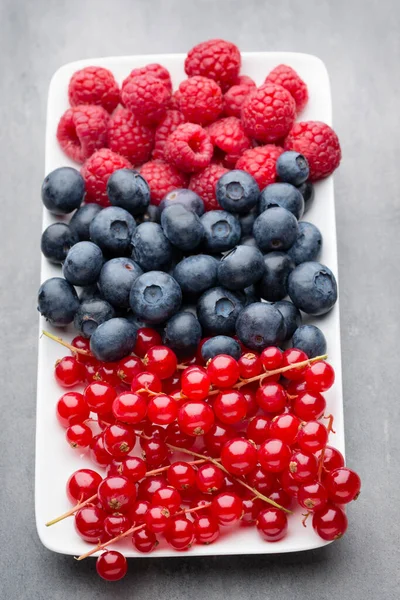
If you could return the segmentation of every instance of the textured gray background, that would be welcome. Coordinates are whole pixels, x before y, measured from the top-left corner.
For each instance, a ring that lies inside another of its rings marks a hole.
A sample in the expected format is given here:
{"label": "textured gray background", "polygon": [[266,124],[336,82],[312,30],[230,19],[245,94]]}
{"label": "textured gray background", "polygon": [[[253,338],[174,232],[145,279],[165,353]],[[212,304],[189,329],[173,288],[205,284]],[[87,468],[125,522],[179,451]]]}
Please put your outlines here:
{"label": "textured gray background", "polygon": [[[1,313],[0,373],[2,410],[0,416],[0,597],[8,600],[115,599],[130,597],[141,600],[197,598],[287,600],[346,598],[390,600],[398,597],[399,480],[398,443],[400,370],[398,353],[400,272],[399,123],[399,26],[400,8],[397,0],[370,2],[362,0],[87,0],[0,0],[0,106],[1,282],[0,291]],[[93,560],[78,564],[71,558],[53,554],[41,546],[35,530],[33,494],[37,319],[35,294],[39,279],[39,249],[41,209],[39,192],[43,173],[46,96],[51,74],[63,63],[90,56],[186,51],[195,43],[216,36],[236,41],[242,50],[287,50],[313,53],[324,59],[331,77],[335,125],[343,146],[343,164],[335,176],[339,254],[347,454],[349,465],[361,472],[364,493],[349,511],[350,531],[341,541],[319,551],[283,556],[147,559],[131,562],[128,578],[110,587],[96,576]]]}

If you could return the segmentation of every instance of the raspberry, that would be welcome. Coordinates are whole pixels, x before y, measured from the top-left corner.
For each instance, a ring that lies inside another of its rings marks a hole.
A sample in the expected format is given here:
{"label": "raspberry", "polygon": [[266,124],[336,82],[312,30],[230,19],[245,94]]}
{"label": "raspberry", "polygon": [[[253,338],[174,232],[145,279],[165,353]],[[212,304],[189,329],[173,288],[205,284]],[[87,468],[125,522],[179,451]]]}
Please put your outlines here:
{"label": "raspberry", "polygon": [[265,83],[277,84],[282,86],[291,94],[295,101],[296,107],[298,113],[303,110],[308,100],[308,91],[307,86],[294,69],[287,65],[281,64],[274,68],[265,79]]}
{"label": "raspberry", "polygon": [[200,196],[203,200],[206,211],[212,210],[221,209],[216,199],[216,184],[221,176],[228,172],[229,170],[218,164],[212,164],[202,171],[193,175],[190,181],[189,188]]}
{"label": "raspberry", "polygon": [[132,165],[127,159],[106,148],[102,148],[94,153],[84,164],[81,169],[81,173],[85,181],[86,194],[85,197],[85,202],[90,203],[96,203],[102,206],[110,206],[106,191],[107,182],[110,175],[116,170],[126,168],[131,169]]}
{"label": "raspberry", "polygon": [[152,63],[140,68],[134,69],[130,72],[130,77],[134,77],[140,75],[145,75],[149,74],[163,81],[172,93],[172,83],[169,71],[161,65],[157,63]]}
{"label": "raspberry", "polygon": [[210,137],[206,130],[199,125],[189,123],[185,123],[178,126],[174,132],[169,137],[165,145],[165,156],[168,161],[183,172],[194,172],[202,170],[210,164],[213,153],[213,146],[211,142]]}
{"label": "raspberry", "polygon": [[242,119],[246,132],[257,140],[264,143],[273,142],[287,135],[293,125],[296,114],[296,106],[294,100],[288,91],[281,86],[267,83],[250,93],[245,100],[242,107]]}
{"label": "raspberry", "polygon": [[223,98],[221,88],[213,81],[205,77],[195,76],[184,81],[180,84],[179,91],[179,103],[180,109],[186,119],[191,122],[203,125],[210,123],[217,119],[221,113],[223,108]]}
{"label": "raspberry", "polygon": [[246,76],[242,76],[238,79],[242,80],[245,78],[251,81],[248,83],[244,82],[240,83],[237,83],[228,90],[224,96],[224,112],[230,116],[234,116],[240,118],[241,114],[241,110],[243,103],[245,99],[251,91],[255,88],[255,84],[251,79]]}
{"label": "raspberry", "polygon": [[250,77],[246,75],[239,75],[239,76],[235,82],[235,85],[246,85],[250,88],[256,87],[256,85],[253,79]]}
{"label": "raspberry", "polygon": [[69,109],[61,116],[57,130],[57,138],[62,149],[69,157],[78,162],[82,163],[97,150],[107,145],[107,130],[109,118],[109,114],[103,107],[94,105],[80,105]]}
{"label": "raspberry", "polygon": [[142,122],[148,125],[152,125],[157,123],[162,119],[165,114],[168,103],[171,93],[166,84],[161,80],[153,75],[146,74],[144,75],[130,75],[123,81],[121,95],[123,104],[130,110],[135,113],[136,117]]}
{"label": "raspberry", "polygon": [[327,177],[339,166],[341,158],[341,150],[339,141],[337,135],[330,126],[324,123],[316,121],[305,121],[296,123],[286,139],[284,144],[285,150],[294,150],[304,155],[308,160],[310,171],[310,180],[315,181]]}
{"label": "raspberry", "polygon": [[274,145],[266,145],[246,150],[236,163],[236,169],[240,169],[245,171],[252,175],[256,180],[261,190],[271,183],[276,182],[276,162],[278,157],[282,154],[283,150],[282,148]]}
{"label": "raspberry", "polygon": [[180,94],[179,90],[176,90],[172,95],[169,101],[168,106],[168,110],[179,110],[179,102]]}
{"label": "raspberry", "polygon": [[87,104],[100,105],[110,113],[116,108],[120,101],[120,93],[118,85],[114,78],[113,74],[107,69],[100,67],[90,66],[82,69],[74,73],[69,83],[68,91],[69,101],[72,106]]}
{"label": "raspberry", "polygon": [[134,166],[139,165],[149,160],[154,144],[154,130],[146,125],[140,123],[132,112],[124,108],[119,108],[110,118],[108,129],[108,145],[111,150],[127,158]]}
{"label": "raspberry", "polygon": [[164,196],[170,191],[179,188],[186,188],[188,183],[186,175],[177,170],[175,167],[159,160],[146,162],[140,169],[140,173],[146,180],[150,188],[151,196],[151,203],[155,205],[159,205]]}
{"label": "raspberry", "polygon": [[232,85],[238,77],[241,64],[241,57],[239,49],[233,43],[218,39],[214,39],[199,44],[190,50],[185,61],[185,71],[189,77],[198,75],[209,78],[217,82],[224,91]]}
{"label": "raspberry", "polygon": [[244,151],[251,147],[251,141],[245,133],[241,121],[235,117],[228,117],[215,122],[209,126],[207,130],[210,136],[212,144],[219,150],[225,154],[223,158],[223,164],[229,168],[234,168],[237,161]]}
{"label": "raspberry", "polygon": [[164,149],[167,139],[171,133],[175,131],[178,126],[185,122],[185,119],[181,112],[177,110],[168,110],[165,116],[156,128],[155,135],[155,143],[152,157],[155,159],[164,159]]}

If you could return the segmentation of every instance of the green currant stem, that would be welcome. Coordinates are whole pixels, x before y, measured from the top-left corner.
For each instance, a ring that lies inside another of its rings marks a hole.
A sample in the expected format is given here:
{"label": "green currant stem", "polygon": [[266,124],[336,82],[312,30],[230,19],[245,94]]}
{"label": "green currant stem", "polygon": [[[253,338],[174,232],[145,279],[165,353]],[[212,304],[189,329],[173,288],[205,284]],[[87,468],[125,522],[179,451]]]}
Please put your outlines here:
{"label": "green currant stem", "polygon": [[92,356],[92,355],[89,351],[85,350],[79,349],[66,342],[61,338],[52,334],[46,330],[42,330],[42,334],[63,346],[69,349],[74,355],[79,354],[85,355],[88,356]]}
{"label": "green currant stem", "polygon": [[[321,454],[319,459],[318,470],[318,481],[321,481],[322,477],[323,466],[326,448],[326,444],[322,449]],[[333,422],[334,418],[332,414],[331,414],[323,418],[329,419],[328,420],[327,430],[328,436],[328,440],[329,438],[329,434],[332,433],[336,433],[333,429]]]}
{"label": "green currant stem", "polygon": [[81,508],[89,504],[94,501],[97,497],[97,493],[83,502],[81,502],[76,505],[71,509],[65,513],[58,517],[50,521],[45,524],[46,527],[49,527],[59,522],[72,515]]}

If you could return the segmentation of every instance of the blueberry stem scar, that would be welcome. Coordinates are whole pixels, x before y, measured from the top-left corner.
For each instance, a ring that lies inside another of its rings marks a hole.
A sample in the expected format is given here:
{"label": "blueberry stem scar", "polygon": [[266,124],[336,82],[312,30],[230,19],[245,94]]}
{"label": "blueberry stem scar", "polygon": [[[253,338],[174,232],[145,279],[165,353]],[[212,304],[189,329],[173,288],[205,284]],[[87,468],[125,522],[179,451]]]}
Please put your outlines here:
{"label": "blueberry stem scar", "polygon": [[61,338],[52,334],[46,330],[42,330],[42,335],[46,336],[47,337],[69,349],[74,355],[78,353],[78,354],[82,354],[87,356],[91,356],[91,354],[88,350],[79,349],[66,342]]}

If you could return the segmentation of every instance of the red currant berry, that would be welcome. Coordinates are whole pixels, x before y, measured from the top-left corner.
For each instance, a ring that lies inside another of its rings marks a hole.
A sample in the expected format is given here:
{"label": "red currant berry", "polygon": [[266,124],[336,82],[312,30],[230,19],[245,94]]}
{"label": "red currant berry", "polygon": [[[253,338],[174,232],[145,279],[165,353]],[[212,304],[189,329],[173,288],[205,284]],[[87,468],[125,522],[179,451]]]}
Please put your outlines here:
{"label": "red currant berry", "polygon": [[348,520],[345,514],[339,507],[328,504],[319,511],[314,513],[312,523],[314,529],[321,538],[327,541],[332,541],[338,539],[343,536],[347,529]]}
{"label": "red currant berry", "polygon": [[147,408],[147,417],[152,423],[162,425],[167,425],[171,423],[176,419],[178,412],[178,405],[171,397],[165,394],[160,394],[157,396],[153,396],[149,401]]}
{"label": "red currant berry", "polygon": [[134,483],[141,481],[145,476],[147,471],[147,467],[145,462],[141,458],[134,456],[128,456],[120,462],[114,460],[109,466],[107,472],[107,476],[114,475],[121,476],[125,477]]}
{"label": "red currant berry", "polygon": [[111,413],[113,402],[117,394],[114,388],[108,383],[101,381],[94,381],[88,385],[84,391],[84,398],[91,411],[101,415],[105,415]]}
{"label": "red currant berry", "polygon": [[127,454],[133,450],[136,442],[136,435],[134,431],[126,425],[120,424],[112,424],[104,430],[104,444],[107,451],[115,458],[125,458]]}
{"label": "red currant berry", "polygon": [[202,544],[210,544],[217,540],[220,534],[219,525],[217,519],[210,514],[200,514],[194,523],[194,526],[196,542]]}
{"label": "red currant berry", "polygon": [[350,469],[345,467],[341,467],[332,471],[325,477],[324,482],[329,498],[332,502],[340,504],[345,504],[357,499],[360,493],[361,485],[361,480],[357,473]]}
{"label": "red currant berry", "polygon": [[256,466],[253,471],[248,474],[246,478],[249,485],[254,488],[261,493],[268,496],[276,486],[276,477],[273,473],[264,471],[261,466]]}
{"label": "red currant berry", "polygon": [[270,436],[273,438],[279,439],[291,446],[296,442],[300,425],[300,421],[297,417],[290,413],[275,416],[270,425]]}
{"label": "red currant berry", "polygon": [[249,379],[260,375],[263,369],[263,365],[259,355],[250,352],[241,356],[238,361],[240,372],[240,377],[243,379]]}
{"label": "red currant berry", "polygon": [[130,506],[135,502],[136,496],[136,489],[134,484],[125,477],[117,476],[110,476],[103,479],[98,488],[98,499],[103,509],[109,512],[127,512]]}
{"label": "red currant berry", "polygon": [[191,400],[205,400],[209,393],[211,383],[207,372],[204,368],[197,366],[192,366],[185,369],[181,379],[182,391],[185,396]]}
{"label": "red currant berry", "polygon": [[79,536],[85,541],[89,543],[98,543],[104,536],[104,521],[107,515],[102,509],[94,505],[88,505],[76,511],[75,518],[75,528]]}
{"label": "red currant berry", "polygon": [[143,445],[150,439],[155,439],[163,441],[167,440],[166,439],[166,429],[160,425],[156,425],[146,422],[142,430],[143,437],[140,437],[139,440],[140,445],[143,449]]}
{"label": "red currant berry", "polygon": [[283,472],[279,474],[279,480],[282,487],[285,492],[293,498],[297,498],[300,483],[294,479],[288,468],[283,471]]}
{"label": "red currant berry", "polygon": [[324,454],[323,459],[323,472],[328,473],[338,468],[343,467],[345,463],[344,458],[340,451],[335,448],[330,446],[326,446],[324,451],[323,449],[315,453],[315,455],[319,463],[323,451]]}
{"label": "red currant berry", "polygon": [[72,504],[85,501],[86,500],[97,493],[97,489],[102,479],[100,474],[90,469],[81,469],[74,472],[69,478],[66,485],[66,491],[68,498]]}
{"label": "red currant berry", "polygon": [[326,391],[333,386],[335,379],[335,373],[333,367],[328,363],[324,361],[317,361],[310,365],[305,372],[305,380],[307,385],[307,389],[311,391],[322,392]]}
{"label": "red currant berry", "polygon": [[167,528],[169,524],[170,518],[170,513],[168,509],[163,506],[150,506],[150,507],[146,515],[145,523],[148,531],[155,533],[163,533]]}
{"label": "red currant berry", "polygon": [[297,496],[297,500],[301,507],[311,512],[314,512],[321,509],[327,504],[328,500],[328,495],[326,490],[324,486],[319,482],[315,481],[313,482],[300,485]]}
{"label": "red currant berry", "polygon": [[140,390],[148,390],[154,393],[160,393],[162,390],[162,384],[160,378],[156,374],[145,371],[137,375],[132,379],[131,388],[131,392],[140,392],[140,395],[147,399],[151,397],[151,394],[146,394],[146,392]]}
{"label": "red currant berry", "polygon": [[59,385],[66,388],[74,386],[82,382],[84,378],[84,371],[81,364],[77,360],[74,356],[67,356],[56,362],[54,374],[56,380]]}
{"label": "red currant berry", "polygon": [[135,346],[133,352],[138,356],[142,358],[147,354],[149,350],[155,346],[160,346],[162,343],[162,339],[160,334],[155,330],[151,328],[144,327],[137,330],[137,337]]}
{"label": "red currant berry", "polygon": [[258,459],[261,466],[266,472],[280,472],[289,466],[291,454],[290,447],[279,439],[269,439],[262,443],[258,451]]}
{"label": "red currant berry", "polygon": [[87,383],[91,383],[93,381],[97,381],[97,375],[96,375],[98,371],[100,363],[95,359],[91,357],[89,361],[89,358],[84,364],[83,362],[84,375],[84,379]]}
{"label": "red currant berry", "polygon": [[130,518],[133,525],[139,525],[145,523],[147,513],[151,505],[148,501],[139,500],[133,504],[128,513],[129,518]]}
{"label": "red currant berry", "polygon": [[307,385],[305,381],[303,380],[293,381],[287,380],[283,380],[284,385],[285,383],[285,388],[288,395],[289,396],[296,396],[306,391],[307,391]]}
{"label": "red currant berry", "polygon": [[130,424],[138,424],[145,418],[147,411],[147,403],[144,395],[126,391],[118,395],[113,402],[112,407],[113,414],[117,420]]}
{"label": "red currant berry", "polygon": [[181,448],[191,449],[195,442],[195,438],[191,435],[188,435],[182,431],[178,423],[177,422],[173,422],[165,428],[166,436],[165,441],[169,444]]}
{"label": "red currant berry", "polygon": [[104,443],[104,437],[102,432],[101,434],[94,436],[90,445],[90,457],[92,461],[96,464],[101,467],[105,467],[109,465],[113,459],[112,455],[106,450]]}
{"label": "red currant berry", "polygon": [[280,488],[279,488],[268,495],[269,498],[274,501],[281,506],[285,508],[290,509],[292,505],[292,498],[284,489]]}
{"label": "red currant berry", "polygon": [[163,380],[162,386],[163,388],[164,393],[171,395],[174,393],[180,393],[181,389],[181,375],[179,371],[176,371],[173,376],[167,379]]}
{"label": "red currant berry", "polygon": [[286,536],[288,526],[286,514],[283,511],[273,507],[270,507],[260,512],[257,519],[257,528],[262,537],[269,542],[275,542],[280,540]]}
{"label": "red currant berry", "polygon": [[141,529],[136,531],[132,535],[132,542],[134,546],[139,552],[146,553],[152,552],[157,546],[158,542],[155,534],[145,529]]}
{"label": "red currant berry", "polygon": [[268,418],[262,415],[254,417],[248,424],[246,432],[247,438],[253,442],[258,445],[262,444],[269,436],[270,426],[271,422]]}
{"label": "red currant berry", "polygon": [[222,449],[221,458],[222,465],[232,474],[240,476],[250,473],[255,467],[257,463],[257,451],[253,444],[248,440],[244,438],[237,438],[227,442]]}
{"label": "red currant berry", "polygon": [[260,408],[267,413],[280,413],[285,408],[287,401],[287,396],[283,387],[278,383],[267,383],[258,388],[256,395],[256,400]]}
{"label": "red currant berry", "polygon": [[107,516],[104,521],[104,529],[107,535],[113,538],[127,531],[132,527],[132,523],[129,517],[121,513],[116,513]]}
{"label": "red currant berry", "polygon": [[83,395],[77,392],[67,392],[59,399],[56,408],[56,415],[59,422],[64,428],[68,428],[71,425],[84,422],[85,420],[89,418],[89,409]]}
{"label": "red currant berry", "polygon": [[265,505],[263,501],[258,498],[244,498],[243,501],[243,513],[241,521],[244,525],[252,525],[256,522],[258,515]]}
{"label": "red currant berry", "polygon": [[231,428],[225,424],[215,423],[210,430],[204,437],[204,441],[207,451],[211,457],[220,457],[221,452],[223,447],[228,440],[232,439],[236,436],[236,432]]}
{"label": "red currant berry", "polygon": [[297,444],[302,451],[306,453],[314,453],[326,446],[328,439],[328,432],[325,426],[317,421],[309,421],[300,427],[297,438]]}
{"label": "red currant berry", "polygon": [[170,485],[174,487],[178,490],[186,490],[190,488],[195,484],[196,478],[196,472],[193,467],[189,464],[183,461],[176,461],[170,465],[167,471],[167,478]]}
{"label": "red currant berry", "polygon": [[240,497],[240,498],[244,497],[245,493],[246,493],[246,489],[230,476],[226,475],[225,478],[225,482],[223,491],[228,493],[232,493]]}
{"label": "red currant berry", "polygon": [[117,581],[121,579],[126,575],[128,566],[126,558],[120,552],[111,550],[103,553],[97,558],[96,567],[97,572],[100,577],[107,581]]}
{"label": "red currant berry", "polygon": [[83,423],[78,423],[70,426],[66,431],[66,439],[72,448],[77,448],[82,449],[88,447],[92,441],[93,435],[91,428],[87,425]]}
{"label": "red currant berry", "polygon": [[118,375],[118,363],[114,362],[106,363],[102,362],[100,365],[96,374],[95,379],[99,381],[108,382],[111,386],[115,387],[121,384],[121,380]]}
{"label": "red currant berry", "polygon": [[205,494],[211,494],[215,493],[219,491],[223,488],[225,479],[224,475],[221,469],[211,463],[205,463],[198,468],[196,475],[196,484],[199,491]]}
{"label": "red currant berry", "polygon": [[134,377],[145,370],[142,362],[139,357],[133,356],[127,356],[119,361],[117,370],[117,374],[121,382],[129,386],[130,386]]}
{"label": "red currant berry", "polygon": [[220,525],[224,525],[226,526],[231,525],[241,518],[243,511],[243,503],[240,497],[233,493],[224,492],[213,498],[210,510],[212,514],[217,520]]}
{"label": "red currant berry", "polygon": [[289,466],[289,470],[294,480],[301,483],[307,483],[312,481],[316,478],[318,469],[318,464],[316,458],[312,455],[306,454],[300,451],[295,451],[292,455],[290,459]]}
{"label": "red currant berry", "polygon": [[71,346],[79,350],[83,350],[89,354],[77,353],[73,354],[79,363],[85,363],[90,362],[93,358],[90,352],[90,340],[81,336],[77,336],[71,341]]}
{"label": "red currant berry", "polygon": [[293,402],[293,411],[299,419],[306,422],[319,419],[324,413],[326,406],[325,398],[319,392],[305,392],[298,395]]}
{"label": "red currant berry", "polygon": [[243,395],[247,403],[246,418],[249,419],[253,417],[258,413],[259,407],[256,401],[256,391],[252,388],[250,384],[241,388],[241,392]]}
{"label": "red currant berry", "polygon": [[241,421],[246,417],[247,407],[246,399],[240,391],[233,389],[231,390],[225,390],[220,392],[216,397],[213,404],[213,409],[216,416],[222,423],[231,424],[239,423]]}
{"label": "red currant berry", "polygon": [[[306,353],[296,348],[291,348],[283,351],[283,356],[282,367],[286,367],[290,365],[296,365],[297,363],[301,363],[308,360],[308,357]],[[308,366],[304,365],[300,367],[295,367],[284,372],[285,379],[293,380],[299,380],[304,378],[304,374]]]}
{"label": "red currant berry", "polygon": [[281,350],[277,347],[272,346],[266,348],[261,352],[260,359],[263,366],[266,371],[270,371],[278,369],[282,366],[283,360],[283,354]]}
{"label": "red currant berry", "polygon": [[178,415],[178,424],[183,433],[193,436],[204,435],[210,430],[214,422],[214,413],[210,406],[208,406],[204,401],[189,401],[180,407]]}
{"label": "red currant berry", "polygon": [[143,362],[146,366],[147,370],[157,375],[162,380],[171,377],[175,372],[177,368],[177,358],[174,352],[166,346],[154,346],[147,352]]}
{"label": "red currant berry", "polygon": [[166,464],[169,452],[168,448],[166,444],[162,439],[158,438],[154,438],[149,440],[144,440],[141,442],[142,452],[143,457],[150,469],[154,469]]}
{"label": "red currant berry", "polygon": [[160,506],[164,507],[168,509],[171,515],[175,514],[180,507],[181,503],[181,497],[179,493],[175,488],[171,486],[165,485],[156,490],[153,494],[151,498],[151,504]]}
{"label": "red currant berry", "polygon": [[219,388],[230,388],[237,382],[240,376],[240,370],[238,362],[232,357],[227,355],[221,354],[211,359],[207,367],[207,372],[210,378],[212,384]]}
{"label": "red currant berry", "polygon": [[172,518],[165,533],[165,538],[170,545],[176,550],[186,550],[190,547],[194,540],[194,526],[193,522],[188,520],[186,516],[182,515],[183,516],[177,516]]}
{"label": "red currant berry", "polygon": [[98,415],[98,419],[97,422],[101,430],[104,431],[109,425],[117,423],[115,417],[112,412],[104,415]]}

